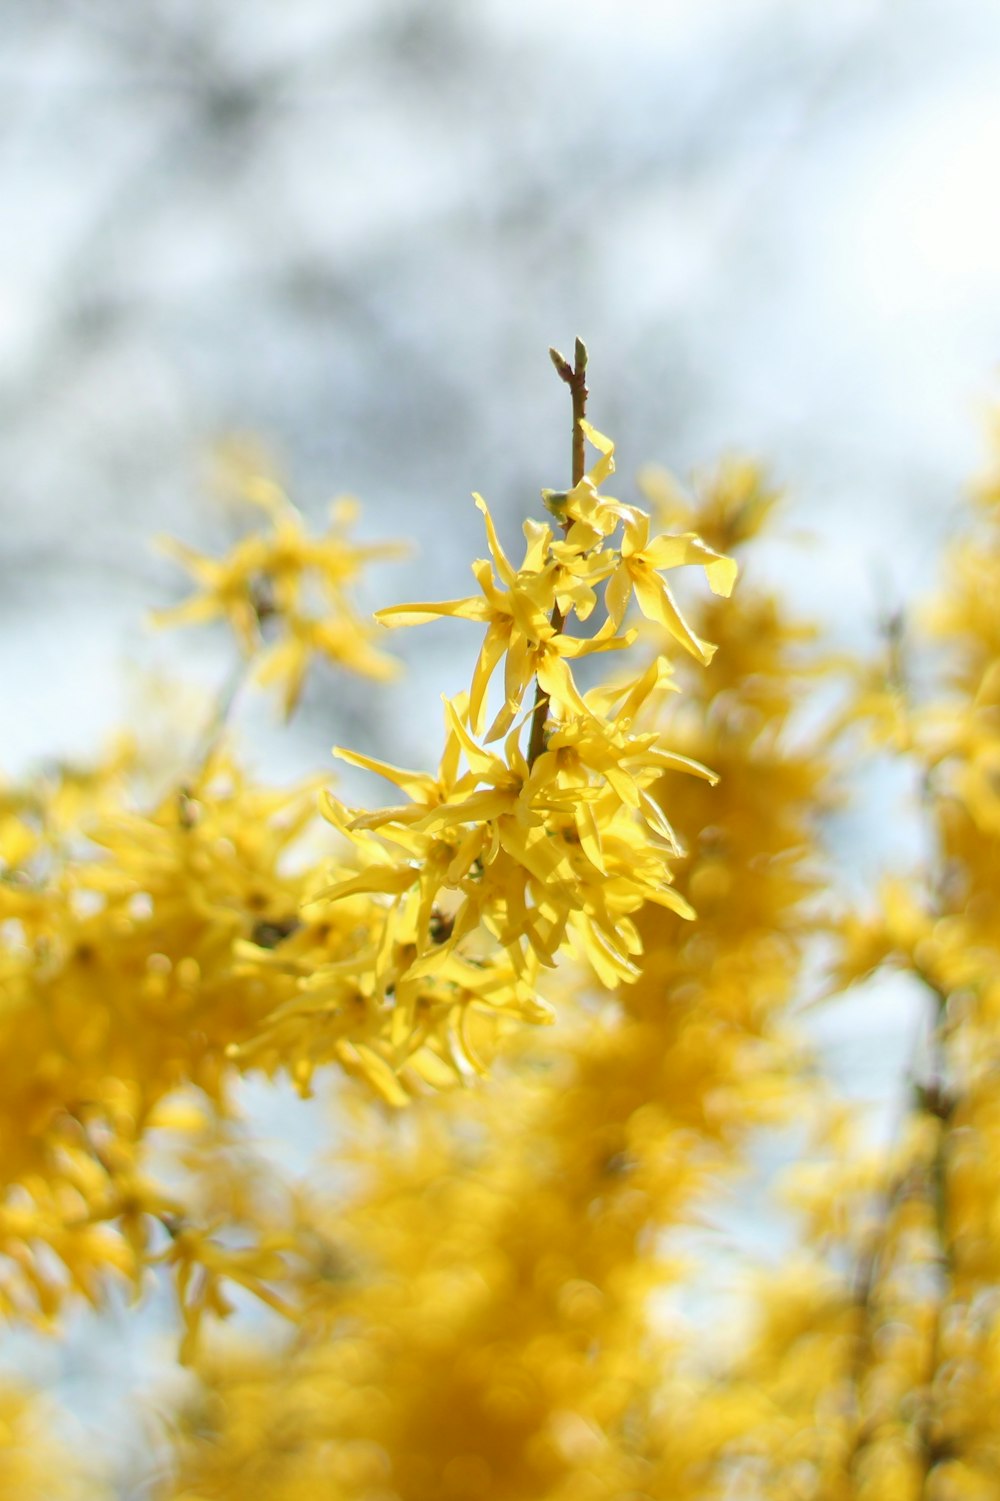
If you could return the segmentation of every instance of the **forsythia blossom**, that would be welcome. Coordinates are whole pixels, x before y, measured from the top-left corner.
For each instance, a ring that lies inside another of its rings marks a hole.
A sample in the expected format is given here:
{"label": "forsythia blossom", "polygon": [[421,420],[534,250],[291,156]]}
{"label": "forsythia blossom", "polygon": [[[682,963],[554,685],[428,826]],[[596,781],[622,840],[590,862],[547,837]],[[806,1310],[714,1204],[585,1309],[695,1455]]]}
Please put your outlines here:
{"label": "forsythia blossom", "polygon": [[[403,604],[379,611],[384,625],[413,625],[447,615],[475,621],[487,627],[468,694],[445,703],[447,746],[436,781],[345,752],[337,753],[384,776],[410,795],[413,806],[361,814],[328,797],[327,816],[354,844],[361,869],[333,882],[324,895],[334,901],[366,891],[391,904],[398,939],[377,961],[394,967],[401,940],[413,955],[403,976],[392,967],[392,984],[439,981],[461,954],[481,956],[484,942],[499,947],[514,974],[530,985],[539,965],[551,968],[563,946],[585,955],[599,979],[611,986],[637,977],[641,942],[634,915],[650,901],[688,917],[692,909],[673,889],[670,860],[679,849],[666,815],[651,791],[666,768],[682,768],[713,781],[709,769],[665,747],[658,732],[637,732],[634,720],[665,675],[662,658],[614,690],[583,693],[569,664],[587,656],[628,649],[637,633],[621,629],[628,596],[634,589],[644,610],[704,661],[711,653],[685,622],[659,571],[691,563],[702,565],[715,592],[729,594],[736,566],[693,535],[648,537],[649,517],[638,507],[601,494],[600,484],[614,469],[612,442],[584,422],[585,434],[600,451],[599,461],[570,492],[545,500],[562,525],[561,540],[548,525],[525,522],[526,551],[519,569],[506,556],[485,501],[475,498],[484,517],[490,557],[472,565],[480,594],[438,603]],[[605,620],[590,637],[577,637],[566,628],[573,617],[590,619],[600,584],[605,585]],[[484,735],[488,685],[502,661],[503,703]],[[539,745],[525,749],[526,724],[544,711],[547,719]],[[502,754],[487,748],[503,736]]]}
{"label": "forsythia blossom", "polygon": [[233,628],[244,654],[255,659],[255,672],[261,684],[280,686],[286,716],[295,709],[311,658],[317,656],[364,676],[383,681],[395,675],[398,664],[372,646],[370,627],[358,616],[348,591],[366,562],[399,554],[394,544],[355,545],[347,535],[359,512],[355,501],[343,498],[333,503],[327,534],[317,538],[307,534],[298,511],[274,482],[251,474],[242,481],[243,498],[264,512],[270,529],[252,531],[220,559],[210,558],[171,538],[161,539],[161,548],[175,558],[195,579],[200,589],[188,600],[155,616],[160,624],[194,624],[224,617]]}

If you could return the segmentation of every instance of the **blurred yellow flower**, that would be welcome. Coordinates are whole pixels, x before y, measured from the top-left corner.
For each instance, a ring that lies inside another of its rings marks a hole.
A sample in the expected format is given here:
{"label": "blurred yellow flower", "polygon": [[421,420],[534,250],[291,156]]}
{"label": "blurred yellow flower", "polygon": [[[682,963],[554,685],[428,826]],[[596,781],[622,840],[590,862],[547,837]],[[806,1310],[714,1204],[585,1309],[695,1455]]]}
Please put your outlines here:
{"label": "blurred yellow flower", "polygon": [[347,539],[359,511],[355,502],[344,498],[333,503],[327,533],[315,538],[306,531],[300,514],[274,482],[251,475],[244,480],[243,496],[265,512],[268,525],[245,536],[222,559],[211,558],[172,538],[161,539],[160,546],[193,576],[200,588],[189,599],[153,615],[157,625],[183,625],[225,619],[234,630],[244,655],[253,660],[258,681],[279,686],[286,716],[296,707],[310,662],[318,656],[344,669],[378,680],[387,680],[397,674],[397,663],[372,645],[373,630],[357,613],[350,590],[367,562],[400,555],[401,547],[391,543],[358,546]]}

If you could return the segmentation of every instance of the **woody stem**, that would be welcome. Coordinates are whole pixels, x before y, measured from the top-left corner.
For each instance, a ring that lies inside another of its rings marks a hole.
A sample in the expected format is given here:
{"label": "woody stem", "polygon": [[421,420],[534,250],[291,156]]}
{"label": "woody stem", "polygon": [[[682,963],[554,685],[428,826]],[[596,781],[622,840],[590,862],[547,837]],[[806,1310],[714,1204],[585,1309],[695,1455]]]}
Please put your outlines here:
{"label": "woody stem", "polygon": [[[585,436],[582,424],[585,418],[588,389],[586,384],[587,352],[585,343],[577,336],[572,364],[554,348],[549,351],[554,366],[561,379],[569,386],[572,400],[572,488],[579,484],[585,473]],[[536,679],[535,697],[526,763],[532,767],[545,748],[545,737],[548,717],[549,695]],[[554,633],[561,632],[565,623],[564,614],[556,602],[550,617],[550,624]]]}

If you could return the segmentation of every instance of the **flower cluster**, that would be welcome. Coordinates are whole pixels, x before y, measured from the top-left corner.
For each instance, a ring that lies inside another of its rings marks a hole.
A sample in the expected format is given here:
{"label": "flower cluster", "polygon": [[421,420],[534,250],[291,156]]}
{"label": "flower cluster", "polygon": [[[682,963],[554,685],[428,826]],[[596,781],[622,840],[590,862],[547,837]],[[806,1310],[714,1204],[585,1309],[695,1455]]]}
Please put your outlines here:
{"label": "flower cluster", "polygon": [[[640,712],[671,683],[668,659],[661,655],[632,677],[583,691],[574,678],[572,662],[632,646],[637,632],[624,626],[626,606],[633,593],[641,611],[704,662],[713,651],[688,625],[661,572],[686,564],[702,565],[715,592],[729,593],[737,567],[691,533],[649,537],[649,515],[604,493],[599,488],[614,469],[613,446],[604,435],[581,423],[600,458],[568,493],[542,492],[561,528],[525,521],[526,550],[517,568],[502,547],[486,503],[475,496],[485,520],[489,557],[472,565],[480,593],[451,601],[397,605],[377,614],[386,626],[413,625],[452,615],[487,627],[468,692],[445,703],[446,743],[436,778],[340,750],[340,757],[382,775],[404,792],[410,802],[371,813],[347,808],[330,795],[326,815],[351,840],[360,869],[343,873],[324,893],[333,902],[362,892],[380,895],[392,908],[393,957],[405,946],[411,962],[391,983],[419,992],[498,946],[517,979],[531,986],[539,966],[551,967],[564,947],[586,958],[599,979],[610,986],[636,978],[641,942],[634,915],[649,902],[689,917],[692,909],[672,887],[671,862],[680,844],[652,790],[667,769],[682,769],[713,781],[709,769],[665,746],[659,731],[638,728]],[[603,622],[587,637],[570,633],[571,621],[591,622],[603,586]],[[491,721],[487,709],[489,684],[502,663],[503,699]],[[502,738],[502,754],[489,748]]]}
{"label": "flower cluster", "polygon": [[[244,775],[216,738],[199,763],[171,775],[153,796],[140,791],[134,750],[125,745],[93,773],[67,769],[4,791],[0,805],[0,1056],[13,1061],[0,1112],[0,1307],[46,1320],[72,1290],[98,1302],[108,1271],[140,1283],[156,1260],[171,1265],[190,1334],[206,1308],[225,1309],[220,1280],[229,1275],[266,1299],[276,1252],[235,1256],[218,1243],[192,1197],[168,1188],[147,1148],[178,1091],[194,1091],[210,1117],[231,1109],[232,1082],[241,1070],[287,1071],[305,1094],[317,1067],[334,1063],[398,1106],[420,1085],[437,1088],[482,1068],[498,1022],[547,1020],[551,1012],[535,993],[539,965],[552,965],[570,930],[608,985],[636,975],[640,938],[632,916],[646,901],[688,913],[670,886],[669,862],[680,846],[650,788],[670,767],[710,774],[635,725],[642,710],[670,683],[662,658],[616,686],[578,690],[566,660],[630,644],[621,622],[631,589],[645,606],[681,619],[652,563],[700,561],[717,587],[729,587],[733,567],[693,537],[649,540],[642,513],[599,494],[612,465],[611,444],[587,429],[603,452],[599,465],[559,502],[564,536],[528,522],[529,549],[520,571],[511,569],[486,512],[493,567],[477,563],[489,633],[470,696],[446,704],[446,744],[436,776],[411,773],[343,751],[344,758],[389,776],[410,799],[405,807],[355,815],[327,794],[324,811],[345,837],[347,855],[332,864],[301,845],[316,823],[313,788],[274,792]],[[365,558],[387,549],[350,549],[337,534],[313,541],[279,491],[261,480],[249,487],[271,523],[218,562],[179,550],[206,588],[172,618],[228,617],[248,651],[257,651],[262,623],[271,620],[279,640],[260,657],[267,675],[291,639],[301,640],[308,572],[319,572],[333,605],[320,623],[326,634],[355,628],[344,588]],[[481,744],[488,680],[505,655],[507,690],[503,707]],[[533,684],[545,697],[538,745],[522,750],[523,702]],[[605,624],[589,641],[567,634],[566,620],[590,616],[605,583]],[[439,607],[415,605],[389,617],[431,616]],[[305,663],[296,657],[287,703],[293,702]],[[359,669],[384,660],[354,655]]]}
{"label": "flower cluster", "polygon": [[[752,1481],[752,1493],[854,1501],[981,1501],[995,1491],[1000,1465],[1000,1238],[1000,1113],[996,1101],[1000,1066],[1000,798],[1000,629],[994,601],[1000,594],[1000,465],[977,490],[974,522],[952,547],[944,590],[917,622],[890,620],[882,663],[860,665],[840,729],[908,762],[923,830],[923,859],[885,879],[863,911],[847,910],[834,925],[831,997],[860,982],[872,984],[870,1006],[879,1003],[878,974],[892,967],[900,995],[909,990],[918,1040],[900,1104],[894,1140],[876,1147],[854,1113],[836,1105],[820,1113],[821,1149],[796,1167],[790,1187],[804,1226],[804,1257],[758,1289],[758,1335],[726,1386],[727,1400],[740,1415],[714,1476],[722,1493],[735,1476]],[[708,1389],[704,1406],[717,1408],[719,1394]]]}
{"label": "flower cluster", "polygon": [[127,756],[117,751],[102,766],[79,772],[68,767],[28,784],[7,787],[0,809],[0,1028],[0,1311],[49,1320],[71,1291],[99,1303],[108,1272],[127,1276],[139,1288],[146,1268],[181,1232],[196,1235],[196,1219],[183,1195],[165,1187],[148,1151],[149,1137],[175,1128],[174,1100],[181,1089],[203,1102],[195,1121],[229,1106],[231,1065],[226,1050],[256,1031],[277,997],[240,971],[241,945],[255,953],[299,923],[300,880],[288,853],[313,817],[314,794],[261,789],[219,753],[141,810],[135,806]]}
{"label": "flower cluster", "polygon": [[[714,1462],[769,1406],[717,1385],[701,1402],[677,1328],[650,1318],[649,1296],[675,1287],[685,1272],[670,1232],[687,1233],[715,1187],[744,1162],[754,1124],[801,1116],[803,1099],[786,1017],[799,992],[816,888],[822,881],[819,812],[831,772],[824,746],[798,732],[793,721],[813,673],[802,649],[806,630],[764,593],[743,586],[734,601],[702,600],[693,625],[721,643],[712,673],[690,667],[690,690],[658,706],[672,739],[722,772],[718,788],[667,767],[649,791],[670,806],[687,853],[678,862],[699,909],[693,924],[650,902],[634,918],[644,941],[636,978],[610,996],[567,965],[557,972],[559,1028],[521,1030],[491,1088],[413,1103],[403,1130],[366,1118],[350,1139],[358,1186],[319,1214],[317,1227],[336,1247],[340,1276],[314,1283],[309,1319],[282,1355],[207,1353],[199,1363],[204,1393],[180,1418],[179,1475],[169,1500],[224,1493],[231,1475],[264,1475],[274,1494],[298,1501],[328,1482],[349,1501],[385,1496],[502,1498],[661,1497],[703,1501],[737,1493],[715,1484]],[[764,510],[761,476],[745,465],[739,486],[728,468],[685,507],[684,519],[725,551],[753,536]],[[400,774],[416,820],[433,804],[433,782]],[[655,627],[650,645],[667,646],[665,626]]]}
{"label": "flower cluster", "polygon": [[[273,1501],[669,1497],[674,1501],[987,1501],[1000,1475],[1000,678],[1000,467],[979,489],[976,524],[954,549],[946,589],[911,660],[908,621],[891,621],[885,663],[856,667],[846,709],[809,690],[845,668],[766,592],[744,587],[730,604],[735,552],[754,539],[776,498],[751,464],[730,460],[688,494],[660,472],[639,482],[650,510],[606,496],[613,445],[583,420],[585,350],[574,365],[554,357],[574,399],[573,486],[543,493],[551,520],[526,522],[524,560],[511,562],[482,499],[488,546],[471,596],[383,610],[385,626],[463,618],[486,629],[468,691],[444,702],[444,745],[436,771],[411,771],[354,750],[336,754],[395,787],[393,805],[365,812],[312,785],[278,792],[242,773],[217,732],[192,764],[153,771],[126,740],[97,768],[58,767],[0,787],[0,1317],[55,1326],[76,1297],[99,1305],[113,1277],[139,1295],[155,1267],[173,1279],[182,1356],[195,1370],[170,1427],[171,1459],[148,1484],[159,1501],[265,1495]],[[181,550],[204,589],[175,616],[230,619],[253,663],[286,680],[292,704],[313,644],[362,627],[342,591],[372,551],[309,537],[270,482],[252,482],[270,528],[217,563]],[[893,1141],[872,1140],[852,1102],[835,1100],[798,1028],[799,1003],[818,977],[817,957],[830,960],[832,996],[890,966],[912,999],[917,1040]],[[836,913],[827,831],[857,730],[909,768],[924,854],[858,910]],[[799,1218],[802,1246],[752,1287],[748,1320],[731,1318],[731,1254],[751,1255],[714,1215],[742,1169],[760,1169],[759,1129],[791,1128],[798,1162],[781,1183]],[[334,1160],[314,1192],[251,1152],[243,1074],[286,1072],[303,1095],[328,1064],[363,1082],[328,1099]],[[93,1498],[15,1390],[0,1388],[0,1494]],[[296,1324],[279,1342],[219,1340],[211,1327],[247,1294]],[[680,565],[701,566],[714,593],[685,615],[663,576]],[[436,1092],[497,1060],[489,1088]],[[598,666],[632,649],[635,664],[598,683]]]}

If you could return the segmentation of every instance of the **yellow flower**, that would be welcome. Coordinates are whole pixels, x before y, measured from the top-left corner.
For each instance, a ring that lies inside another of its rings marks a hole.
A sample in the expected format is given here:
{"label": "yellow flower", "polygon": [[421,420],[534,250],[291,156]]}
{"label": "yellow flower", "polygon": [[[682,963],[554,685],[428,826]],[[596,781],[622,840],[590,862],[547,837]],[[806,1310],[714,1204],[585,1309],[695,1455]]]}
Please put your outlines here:
{"label": "yellow flower", "polygon": [[485,501],[476,494],[476,505],[484,515],[489,548],[500,584],[487,560],[477,560],[472,568],[483,594],[435,603],[412,603],[389,607],[376,613],[376,619],[389,627],[421,624],[438,617],[456,617],[483,623],[488,627],[474,671],[469,696],[469,721],[476,735],[483,735],[487,686],[500,660],[505,656],[504,703],[485,737],[489,742],[505,734],[520,710],[525,693],[535,678],[554,700],[583,708],[565,659],[628,646],[635,636],[614,637],[615,626],[607,622],[595,636],[585,640],[567,636],[556,629],[551,618],[558,592],[566,598],[565,571],[546,559],[552,536],[551,529],[535,524],[525,528],[528,544],[520,570],[515,570],[504,552]]}
{"label": "yellow flower", "polygon": [[663,626],[671,636],[707,666],[717,649],[699,637],[686,621],[660,572],[680,566],[696,564],[702,566],[713,593],[726,596],[730,595],[738,570],[734,561],[715,552],[695,534],[661,535],[649,540],[649,516],[635,510],[625,519],[621,553],[621,566],[612,574],[607,587],[606,600],[610,618],[619,625],[633,591],[640,609],[647,618]]}
{"label": "yellow flower", "polygon": [[528,657],[556,634],[549,620],[554,601],[551,571],[545,572],[545,551],[552,534],[546,526],[530,533],[522,568],[515,571],[502,548],[485,501],[476,494],[475,503],[484,516],[490,553],[500,581],[499,585],[488,560],[479,559],[471,566],[482,595],[433,603],[400,604],[376,612],[376,620],[389,627],[421,624],[438,617],[456,617],[484,623],[488,628],[473,674],[469,697],[470,721],[476,733],[481,735],[485,716],[485,697],[490,678],[505,652],[517,664],[506,671],[506,703],[518,702],[534,673],[527,663]]}
{"label": "yellow flower", "polygon": [[[429,973],[481,926],[501,945],[520,974],[529,954],[550,967],[570,927],[579,933],[602,978],[611,985],[635,971],[628,954],[638,952],[635,932],[627,919],[647,901],[663,904],[688,917],[691,908],[672,890],[667,858],[679,848],[671,827],[647,788],[667,769],[688,770],[713,781],[709,770],[658,745],[656,734],[629,735],[626,716],[633,714],[664,675],[657,665],[611,696],[621,700],[622,727],[602,724],[580,699],[582,713],[558,724],[545,751],[529,768],[515,728],[507,737],[503,757],[478,745],[464,720],[465,703],[447,703],[450,764],[448,786],[363,758],[348,757],[406,787],[416,806],[355,815],[328,798],[327,813],[358,847],[364,868],[347,872],[320,895],[334,901],[361,894],[381,895],[401,911],[413,902],[412,955],[420,974]],[[445,941],[430,938],[434,910],[451,912]],[[459,746],[469,770],[459,777],[453,747]]]}
{"label": "yellow flower", "polygon": [[183,565],[201,587],[191,598],[152,617],[159,624],[194,624],[221,618],[230,622],[245,656],[257,658],[256,674],[261,683],[280,685],[286,716],[294,711],[310,661],[318,656],[358,674],[383,681],[396,674],[397,664],[374,647],[371,628],[357,616],[348,589],[368,561],[399,554],[396,544],[358,546],[347,541],[347,533],[357,516],[357,505],[348,499],[334,502],[327,534],[314,538],[305,531],[300,514],[275,483],[254,476],[245,487],[245,498],[265,510],[271,529],[252,532],[220,559],[212,559],[173,539],[161,539],[161,548]]}

